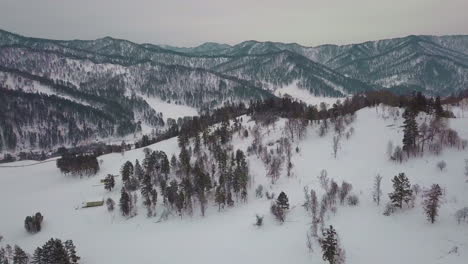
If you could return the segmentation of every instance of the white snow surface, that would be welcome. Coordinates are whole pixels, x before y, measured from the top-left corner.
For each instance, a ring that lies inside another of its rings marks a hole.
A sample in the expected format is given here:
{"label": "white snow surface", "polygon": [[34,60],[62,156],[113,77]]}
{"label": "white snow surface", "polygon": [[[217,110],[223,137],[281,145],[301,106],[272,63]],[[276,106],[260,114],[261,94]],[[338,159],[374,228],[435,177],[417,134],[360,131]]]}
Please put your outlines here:
{"label": "white snow surface", "polygon": [[152,108],[156,111],[162,113],[165,120],[168,118],[172,118],[176,120],[179,118],[182,118],[186,116],[198,116],[198,112],[196,108],[185,105],[181,105],[173,103],[169,103],[162,100],[158,97],[147,96],[141,95]]}
{"label": "white snow surface", "polygon": [[307,104],[312,105],[318,106],[319,104],[323,102],[330,106],[334,104],[338,100],[342,101],[346,98],[326,97],[316,96],[312,94],[307,90],[298,87],[296,82],[294,82],[289,85],[276,89],[274,93],[277,96],[282,97],[288,95],[295,99],[302,101]]}
{"label": "white snow surface", "polygon": [[[271,185],[261,161],[254,156],[249,156],[249,165],[253,183],[249,195],[248,202],[219,212],[216,205],[211,204],[205,217],[201,217],[197,206],[193,217],[185,216],[181,219],[173,215],[168,221],[156,223],[159,218],[147,218],[139,198],[139,215],[128,220],[119,215],[118,208],[111,215],[104,207],[76,209],[82,202],[94,199],[112,197],[117,203],[120,196],[121,179],[116,177],[116,188],[111,192],[105,191],[99,181],[109,173],[118,174],[121,166],[126,160],[144,159],[143,149],[128,151],[123,155],[115,153],[98,157],[104,161],[97,176],[79,179],[61,175],[54,161],[27,167],[10,168],[0,167],[0,233],[4,238],[0,245],[17,244],[30,253],[50,238],[73,239],[83,263],[91,264],[98,263],[229,263],[296,263],[322,263],[321,250],[315,241],[311,253],[306,247],[306,231],[310,229],[311,218],[301,205],[304,201],[303,187],[307,185],[318,192],[320,199],[322,191],[317,178],[321,169],[327,169],[329,177],[340,183],[345,180],[353,185],[353,192],[359,196],[360,203],[357,207],[339,206],[336,214],[331,213],[326,221],[334,226],[346,251],[346,264],[390,264],[401,263],[422,264],[441,263],[448,264],[465,263],[468,258],[468,224],[456,224],[453,214],[456,210],[468,205],[468,185],[463,174],[464,159],[468,157],[468,150],[446,149],[439,157],[428,155],[399,164],[388,161],[385,154],[388,140],[392,140],[395,145],[402,143],[401,119],[382,119],[382,108],[368,108],[358,111],[356,120],[352,125],[356,131],[349,140],[343,139],[337,158],[332,157],[332,131],[324,137],[317,136],[317,126],[309,128],[305,139],[293,144],[299,146],[300,152],[293,155],[293,177],[287,178],[284,168],[278,183]],[[391,178],[401,172],[405,172],[411,183],[427,187],[434,183],[439,183],[446,193],[442,203],[439,216],[435,224],[428,223],[421,208],[421,196],[417,199],[415,208],[405,209],[390,216],[382,216],[383,206],[388,200],[387,194],[392,190]],[[254,188],[262,183],[268,191],[278,193],[284,190],[288,196],[291,207],[285,223],[279,224],[269,213],[270,200],[255,198]],[[23,223],[25,217],[38,211],[44,215],[43,230],[32,236],[24,230]],[[378,173],[383,176],[383,203],[378,207],[372,200],[372,188],[374,176]],[[179,152],[176,137],[150,146],[151,149],[164,151],[170,156]],[[462,138],[468,138],[467,118],[450,119],[450,126],[458,131]],[[263,143],[274,141],[280,136],[284,120],[279,120],[277,126],[268,133],[264,132]],[[246,150],[253,137],[242,140],[236,135],[233,140],[234,147]],[[256,214],[265,215],[264,226],[258,228],[253,225]],[[441,160],[448,162],[446,170],[441,172],[436,169],[436,163]],[[447,254],[455,245],[458,249],[458,254]],[[23,165],[31,162],[23,161],[5,165]],[[158,204],[157,211],[161,212],[162,205]],[[252,126],[254,122],[248,122],[246,126]]]}

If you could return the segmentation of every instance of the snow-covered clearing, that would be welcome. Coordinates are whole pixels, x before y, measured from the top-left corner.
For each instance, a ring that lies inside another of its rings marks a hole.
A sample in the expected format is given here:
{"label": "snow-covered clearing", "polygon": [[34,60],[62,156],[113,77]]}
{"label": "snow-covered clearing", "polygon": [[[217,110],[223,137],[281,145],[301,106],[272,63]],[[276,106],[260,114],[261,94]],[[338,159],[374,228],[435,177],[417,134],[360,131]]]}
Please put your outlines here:
{"label": "snow-covered clearing", "polygon": [[179,118],[182,118],[186,116],[198,116],[198,112],[196,108],[184,105],[180,105],[173,103],[168,103],[162,100],[158,97],[147,96],[143,96],[147,103],[157,112],[161,112],[165,120],[168,118],[172,118],[176,120]]}
{"label": "snow-covered clearing", "polygon": [[[159,218],[146,218],[144,208],[140,206],[138,216],[127,220],[120,215],[117,209],[110,215],[104,207],[77,209],[83,201],[112,197],[117,203],[120,193],[121,181],[118,177],[116,188],[109,194],[99,182],[107,173],[118,174],[121,166],[127,160],[143,159],[144,154],[141,149],[129,151],[123,155],[115,153],[98,157],[103,160],[99,174],[93,177],[80,179],[61,175],[54,162],[19,168],[0,168],[0,211],[2,215],[0,223],[0,233],[4,238],[0,245],[17,244],[30,252],[50,238],[73,239],[83,263],[237,263],[323,263],[319,246],[314,242],[312,254],[306,247],[306,232],[310,227],[311,218],[301,205],[304,201],[303,187],[306,185],[320,193],[321,189],[317,176],[322,169],[327,169],[329,177],[340,183],[345,180],[353,185],[353,192],[359,196],[360,203],[357,207],[339,206],[336,215],[330,214],[325,221],[336,228],[346,252],[347,264],[381,264],[408,263],[417,264],[442,263],[446,264],[465,263],[468,258],[468,224],[456,224],[453,214],[456,210],[468,205],[468,185],[463,174],[464,159],[468,158],[468,150],[445,149],[441,156],[428,155],[399,164],[388,161],[385,154],[388,140],[392,140],[395,145],[402,143],[401,119],[381,118],[382,108],[369,108],[358,111],[356,121],[350,125],[356,130],[349,140],[343,139],[336,160],[332,154],[332,131],[322,138],[317,135],[317,126],[309,128],[305,140],[295,141],[293,147],[299,146],[300,152],[293,155],[293,177],[287,178],[285,169],[275,186],[266,178],[264,164],[254,156],[248,156],[253,184],[246,204],[238,204],[219,213],[216,205],[211,204],[205,217],[201,217],[196,207],[194,217],[185,216],[181,219],[175,215],[165,222],[156,223]],[[421,197],[416,200],[416,207],[397,212],[390,216],[382,216],[383,204],[389,200],[387,194],[392,190],[391,177],[404,171],[412,184],[418,184],[423,188],[437,182],[446,192],[437,221],[434,225],[427,222],[420,205]],[[268,191],[277,193],[284,191],[288,195],[291,208],[285,223],[279,224],[269,212],[271,200],[255,198],[254,188],[262,183]],[[42,232],[32,235],[24,231],[23,222],[25,217],[38,211],[44,215],[44,223]],[[383,176],[383,203],[378,207],[372,200],[372,187],[374,176],[378,173]],[[178,153],[177,139],[173,138],[150,146],[151,149],[164,151],[170,156]],[[450,126],[458,131],[462,138],[468,138],[467,118],[450,119]],[[279,138],[284,120],[280,120],[276,127],[262,137],[265,144]],[[252,140],[251,135],[246,141],[234,136],[233,147],[245,150]],[[264,226],[258,228],[253,225],[256,214],[265,215]],[[436,168],[436,163],[441,160],[447,161],[447,168],[441,172]],[[447,254],[454,247],[458,247],[458,254]],[[26,161],[7,164],[13,165],[30,164]],[[162,211],[159,200],[157,210]],[[246,124],[253,127],[253,121]]]}
{"label": "snow-covered clearing", "polygon": [[333,105],[339,98],[342,102],[345,98],[328,97],[324,97],[316,96],[310,93],[308,90],[297,87],[297,85],[294,81],[292,84],[276,89],[274,93],[276,96],[281,97],[285,96],[286,94],[292,97],[292,98],[300,100],[307,104],[319,106],[319,104],[323,102],[329,106]]}

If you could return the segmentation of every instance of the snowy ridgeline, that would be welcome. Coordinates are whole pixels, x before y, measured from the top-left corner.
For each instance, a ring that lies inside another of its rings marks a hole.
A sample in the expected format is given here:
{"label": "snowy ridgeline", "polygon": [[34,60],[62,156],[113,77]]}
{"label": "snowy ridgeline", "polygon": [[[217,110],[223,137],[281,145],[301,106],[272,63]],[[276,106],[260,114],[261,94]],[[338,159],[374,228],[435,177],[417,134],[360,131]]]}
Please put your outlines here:
{"label": "snowy ridgeline", "polygon": [[[415,155],[401,163],[390,160],[388,154],[389,140],[393,146],[402,145],[403,133],[402,110],[388,107],[364,108],[339,122],[303,124],[282,118],[266,125],[258,125],[247,116],[243,116],[241,125],[224,147],[233,151],[240,149],[245,153],[250,175],[246,201],[233,195],[234,206],[226,206],[219,211],[214,188],[206,192],[206,209],[204,218],[197,197],[193,197],[193,214],[183,209],[181,218],[175,208],[165,221],[160,221],[164,211],[163,200],[159,185],[157,189],[159,194],[155,208],[156,217],[148,217],[140,191],[129,192],[139,197],[132,217],[124,217],[118,208],[123,184],[120,170],[125,162],[139,160],[142,165],[146,154],[140,149],[100,156],[100,169],[97,175],[83,178],[62,175],[53,162],[26,167],[0,168],[0,200],[9,202],[0,203],[0,211],[6,212],[0,224],[0,234],[4,237],[0,245],[17,244],[30,253],[53,237],[66,241],[72,238],[82,263],[171,263],[203,262],[208,263],[286,263],[322,263],[322,249],[314,233],[312,210],[305,207],[304,188],[317,194],[318,204],[316,213],[318,236],[323,237],[319,229],[334,225],[347,263],[464,263],[468,257],[468,226],[466,222],[457,223],[455,216],[458,209],[468,206],[465,160],[468,156],[468,149],[461,146],[444,147],[438,156],[428,151],[422,155]],[[400,173],[405,173],[413,191],[409,201],[388,216],[383,215],[390,200],[388,194],[394,192],[392,179]],[[423,208],[423,195],[435,183],[441,187],[440,209],[434,223],[428,221]],[[266,192],[276,198],[283,191],[288,197],[289,209],[285,209],[283,222],[272,215],[269,209],[274,201],[267,198]],[[453,111],[459,118],[447,120],[447,125],[463,139],[468,138],[467,121],[461,109],[454,107]],[[42,231],[32,235],[24,231],[24,218],[38,211],[43,214]],[[151,150],[164,151],[170,160],[172,155],[179,157],[180,149],[176,137],[150,146]],[[106,200],[111,197],[117,203],[114,211],[110,212],[104,207],[81,208],[83,202]],[[334,202],[330,193],[335,183],[341,188],[344,182],[353,185],[341,204],[338,192]],[[101,181],[109,174],[117,175],[113,191],[106,191]],[[382,175],[380,205],[375,202],[375,176]],[[171,169],[168,177],[180,182],[184,174]],[[415,118],[419,124],[430,117],[422,114]],[[212,154],[202,143],[201,150],[210,159]],[[262,226],[255,226],[256,215],[263,217]],[[263,196],[256,196],[258,185],[263,185]],[[196,143],[190,139],[189,152],[195,151]],[[219,182],[217,162],[216,167],[213,182]],[[23,161],[8,165],[23,165],[29,162]],[[192,154],[193,165],[198,154]],[[322,202],[322,197],[332,198]],[[446,161],[442,169],[440,161]],[[289,155],[291,166],[287,167]]]}

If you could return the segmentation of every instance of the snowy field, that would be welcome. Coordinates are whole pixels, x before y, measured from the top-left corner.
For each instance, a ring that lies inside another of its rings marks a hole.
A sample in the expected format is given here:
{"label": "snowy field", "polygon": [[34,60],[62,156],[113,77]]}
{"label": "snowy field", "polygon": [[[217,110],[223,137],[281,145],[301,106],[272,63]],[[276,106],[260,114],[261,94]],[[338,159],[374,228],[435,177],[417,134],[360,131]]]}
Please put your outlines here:
{"label": "snowy field", "polygon": [[163,118],[166,122],[167,118],[179,119],[177,118],[182,118],[186,116],[198,116],[198,112],[196,108],[184,105],[180,105],[173,103],[168,103],[162,100],[158,97],[150,97],[141,95],[146,101],[155,111],[163,114]]}
{"label": "snowy field", "polygon": [[[300,142],[296,140],[293,147],[299,146],[300,152],[293,155],[293,177],[287,178],[285,170],[276,184],[271,185],[262,162],[254,156],[249,156],[252,185],[247,203],[218,212],[216,204],[211,204],[204,218],[195,207],[194,216],[181,218],[174,216],[164,222],[156,223],[160,217],[147,218],[140,201],[139,215],[130,219],[123,218],[117,208],[111,215],[104,207],[77,209],[82,202],[110,197],[117,201],[120,195],[121,179],[117,178],[116,188],[109,194],[98,181],[108,174],[119,174],[120,167],[125,161],[145,158],[142,149],[128,151],[123,155],[115,153],[98,157],[104,161],[97,176],[80,179],[61,175],[53,162],[28,167],[0,168],[0,233],[4,238],[0,245],[17,244],[30,253],[50,238],[73,239],[83,263],[91,264],[112,263],[234,263],[296,263],[323,263],[320,247],[315,243],[311,253],[306,246],[306,232],[310,229],[311,217],[302,206],[304,200],[303,187],[308,186],[320,193],[320,185],[317,177],[322,169],[327,169],[329,177],[340,183],[345,180],[353,185],[352,192],[358,195],[360,203],[357,207],[339,206],[336,214],[330,213],[325,222],[334,226],[346,251],[346,264],[391,264],[400,263],[423,264],[466,264],[468,259],[468,224],[457,224],[453,215],[456,210],[468,205],[468,185],[463,174],[464,159],[468,159],[468,150],[445,149],[441,156],[428,155],[399,164],[389,161],[385,154],[388,140],[399,146],[402,140],[401,119],[383,118],[382,108],[369,108],[358,111],[356,120],[352,125],[355,131],[348,140],[344,139],[336,159],[332,155],[332,131],[324,137],[317,136],[317,126],[309,128],[305,139]],[[392,189],[391,178],[404,171],[412,184],[418,184],[424,188],[438,182],[446,191],[437,221],[433,224],[428,223],[421,207],[421,197],[417,198],[415,208],[404,209],[390,216],[382,215],[384,204],[389,200],[387,195]],[[278,193],[284,191],[288,195],[291,208],[284,224],[277,223],[269,211],[271,200],[255,197],[254,188],[262,183],[268,191]],[[39,211],[44,215],[43,231],[33,235],[27,233],[23,226],[24,217]],[[379,207],[372,200],[372,184],[376,174],[382,175],[383,201]],[[177,140],[173,138],[150,146],[153,150],[163,150],[170,156],[179,152]],[[461,138],[468,139],[468,118],[450,119],[450,127],[458,131]],[[262,136],[265,144],[280,137],[284,120],[279,120],[275,128]],[[242,140],[236,136],[233,140],[234,147],[246,150],[252,139]],[[264,225],[258,229],[254,224],[256,214],[265,216]],[[447,168],[441,172],[435,166],[440,159],[447,161]],[[31,162],[23,161],[6,165],[23,165]],[[448,254],[453,247],[458,247],[458,253]],[[253,122],[248,122],[246,126],[253,126]],[[162,211],[159,203],[156,210]]]}
{"label": "snowy field", "polygon": [[308,90],[297,87],[296,82],[291,84],[275,90],[274,94],[279,97],[285,96],[286,94],[292,97],[292,98],[300,100],[307,104],[312,105],[319,106],[323,101],[329,107],[335,103],[339,99],[342,101],[346,98],[327,97],[316,96],[310,93]]}

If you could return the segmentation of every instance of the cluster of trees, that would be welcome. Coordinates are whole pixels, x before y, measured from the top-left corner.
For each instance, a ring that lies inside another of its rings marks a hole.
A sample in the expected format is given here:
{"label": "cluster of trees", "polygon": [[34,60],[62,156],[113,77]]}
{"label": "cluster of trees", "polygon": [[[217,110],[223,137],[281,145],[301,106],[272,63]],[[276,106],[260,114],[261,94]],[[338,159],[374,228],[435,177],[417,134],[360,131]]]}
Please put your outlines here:
{"label": "cluster of trees", "polygon": [[273,202],[270,208],[271,213],[274,215],[276,219],[282,223],[284,222],[286,218],[286,214],[289,209],[289,200],[287,196],[284,192],[281,192],[277,198],[278,199],[274,202]]}
{"label": "cluster of trees", "polygon": [[[0,129],[2,130],[3,140],[0,140],[0,151],[15,151],[19,148],[26,147],[30,149],[40,148],[41,149],[50,149],[59,145],[73,145],[91,140],[97,137],[105,138],[115,135],[125,135],[128,129],[135,131],[136,125],[133,121],[125,117],[115,116],[117,112],[108,112],[68,100],[52,95],[26,93],[19,91],[8,90],[0,88]],[[131,126],[131,128],[122,129],[127,126]],[[118,128],[114,132],[114,127]]]}
{"label": "cluster of trees", "polygon": [[[408,207],[414,207],[416,198],[420,190],[419,185],[411,185],[410,182],[405,173],[400,173],[392,178],[393,192],[388,194],[390,201],[386,206],[384,211],[384,215],[390,215],[397,209],[402,209],[404,204]],[[438,184],[434,184],[429,188],[421,193],[423,199],[422,204],[424,212],[428,221],[432,223],[436,221],[441,203],[441,199],[443,195],[443,190]],[[381,183],[382,177],[378,174],[375,179],[374,188],[374,201],[379,205],[382,193],[381,188]]]}
{"label": "cluster of trees", "polygon": [[40,231],[41,231],[41,226],[43,219],[42,213],[38,212],[35,215],[31,216],[27,216],[25,219],[24,225],[26,230],[30,233],[36,233]]}
{"label": "cluster of trees", "polygon": [[[318,177],[320,184],[323,189],[324,193],[321,199],[318,199],[316,191],[307,187],[304,188],[304,193],[305,199],[304,206],[306,210],[311,216],[311,227],[306,234],[307,242],[306,244],[310,251],[313,249],[314,238],[323,250],[323,259],[332,263],[344,263],[345,256],[344,251],[339,244],[338,236],[332,226],[326,229],[325,224],[327,212],[336,213],[339,204],[340,205],[356,206],[359,202],[358,196],[351,193],[352,189],[352,185],[350,183],[343,181],[339,186],[334,180],[329,178],[326,170],[322,170]],[[319,234],[319,230],[323,230],[321,236]]]}
{"label": "cluster of trees", "polygon": [[89,176],[94,175],[99,171],[100,166],[96,156],[91,154],[90,155],[84,154],[78,154],[76,155],[72,154],[68,154],[61,157],[61,158],[57,159],[56,163],[57,169],[58,167],[61,173],[81,176],[85,175]]}
{"label": "cluster of trees", "polygon": [[[407,104],[405,104],[405,109],[402,115],[404,119],[402,147],[396,146],[394,149],[392,144],[389,143],[387,153],[390,159],[400,162],[412,156],[423,155],[426,150],[438,156],[444,147],[455,147],[459,149],[465,149],[468,145],[468,141],[460,138],[455,130],[449,128],[444,118],[453,117],[452,113],[443,109],[439,96],[435,100],[432,98],[427,99],[422,94],[418,93],[410,98]],[[419,126],[416,118],[421,111],[433,116],[429,122],[424,121]]]}
{"label": "cluster of trees", "polygon": [[4,247],[0,247],[0,263],[5,264],[11,263],[16,264],[75,264],[79,263],[80,257],[77,255],[76,248],[72,240],[68,240],[63,242],[59,239],[50,238],[42,247],[37,247],[32,256],[26,252],[17,245],[13,247],[11,245],[7,245]]}
{"label": "cluster of trees", "polygon": [[[193,130],[183,129],[179,132],[178,143],[181,151],[178,156],[173,155],[170,160],[164,152],[144,149],[145,157],[140,166],[138,159],[134,164],[128,160],[122,167],[121,172],[123,186],[119,203],[120,210],[123,215],[128,217],[136,214],[136,204],[139,196],[137,190],[140,190],[143,205],[146,209],[148,218],[156,215],[156,206],[160,195],[163,207],[161,217],[166,217],[170,211],[175,211],[180,217],[184,214],[193,215],[195,203],[199,205],[201,216],[205,214],[209,199],[213,199],[220,210],[226,206],[233,206],[236,201],[247,201],[247,189],[249,181],[249,171],[246,156],[242,150],[234,150],[230,143],[233,133],[243,130],[239,119],[231,124],[227,122],[223,122],[218,126],[212,129],[202,127],[201,133],[193,133]],[[105,182],[111,181],[109,177]]]}

